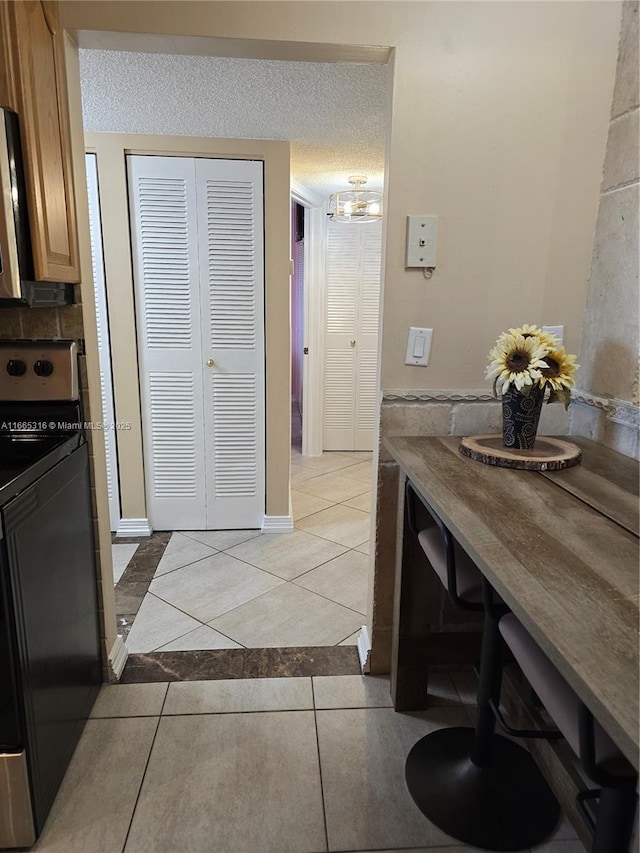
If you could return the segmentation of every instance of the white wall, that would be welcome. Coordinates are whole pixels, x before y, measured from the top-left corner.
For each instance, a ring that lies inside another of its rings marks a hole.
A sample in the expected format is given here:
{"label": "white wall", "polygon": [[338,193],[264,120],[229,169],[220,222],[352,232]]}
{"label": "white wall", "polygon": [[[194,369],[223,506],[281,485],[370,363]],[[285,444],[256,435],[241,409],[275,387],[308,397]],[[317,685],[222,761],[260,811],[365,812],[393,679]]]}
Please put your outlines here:
{"label": "white wall", "polygon": [[[388,155],[387,241],[381,383],[385,389],[463,388],[482,386],[487,351],[500,330],[523,321],[565,325],[568,350],[578,350],[616,55],[621,6],[615,2],[291,2],[111,2],[61,2],[62,22],[70,30],[106,31],[176,35],[240,39],[244,51],[249,40],[278,42],[279,58],[300,54],[300,43],[314,43],[316,61],[322,45],[392,46],[394,75]],[[419,271],[404,270],[405,216],[411,213],[438,213],[441,225],[437,272],[428,284]],[[403,365],[406,334],[409,325],[434,327],[431,365],[426,369]]]}

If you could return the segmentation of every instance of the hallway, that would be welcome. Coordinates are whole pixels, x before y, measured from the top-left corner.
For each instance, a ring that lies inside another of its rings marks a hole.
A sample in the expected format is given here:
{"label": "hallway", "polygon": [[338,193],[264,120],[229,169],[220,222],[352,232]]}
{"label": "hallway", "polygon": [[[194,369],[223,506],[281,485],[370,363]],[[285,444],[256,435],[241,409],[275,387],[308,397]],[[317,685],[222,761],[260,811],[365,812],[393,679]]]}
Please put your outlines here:
{"label": "hallway", "polygon": [[130,540],[141,543],[116,586],[119,631],[123,631],[131,654],[222,649],[354,645],[366,619],[372,466],[371,453],[325,453],[320,457],[303,457],[295,444],[292,448],[292,507],[295,530],[289,534],[262,534],[258,530],[196,531],[153,534],[149,541]]}

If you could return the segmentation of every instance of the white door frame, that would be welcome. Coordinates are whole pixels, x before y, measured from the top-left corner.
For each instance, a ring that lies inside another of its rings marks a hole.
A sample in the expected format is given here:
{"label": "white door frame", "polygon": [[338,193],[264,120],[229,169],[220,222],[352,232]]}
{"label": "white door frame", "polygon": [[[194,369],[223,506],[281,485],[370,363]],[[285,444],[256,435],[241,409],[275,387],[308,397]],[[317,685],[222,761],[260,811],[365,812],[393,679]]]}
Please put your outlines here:
{"label": "white door frame", "polygon": [[305,229],[303,306],[304,346],[308,348],[308,355],[303,359],[302,454],[306,456],[318,456],[322,454],[324,336],[324,317],[326,297],[325,256],[327,204],[323,198],[291,179],[291,199],[305,208]]}
{"label": "white door frame", "polygon": [[98,166],[98,158],[94,151],[85,151],[85,161],[90,219],[95,304],[102,403],[102,420],[106,425],[104,432],[110,524],[111,532],[118,531],[121,521],[121,512],[119,486],[119,466],[117,446],[117,437],[111,361],[111,344],[103,249],[103,243]]}

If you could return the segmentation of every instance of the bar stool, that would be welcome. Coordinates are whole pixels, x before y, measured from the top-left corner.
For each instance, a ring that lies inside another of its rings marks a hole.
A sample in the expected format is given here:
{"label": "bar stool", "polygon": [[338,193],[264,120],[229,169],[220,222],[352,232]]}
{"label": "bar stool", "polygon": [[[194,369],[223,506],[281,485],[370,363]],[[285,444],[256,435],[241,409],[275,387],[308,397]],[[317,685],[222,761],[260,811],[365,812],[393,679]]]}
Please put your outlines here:
{"label": "bar stool", "polygon": [[[509,611],[440,518],[407,481],[406,500],[408,527],[416,536],[454,604],[469,610],[484,610],[484,617],[476,727],[453,727],[440,729],[425,736],[414,745],[407,758],[405,772],[407,787],[416,805],[436,826],[460,841],[495,851],[523,850],[541,842],[554,830],[559,818],[559,806],[537,766],[528,752],[512,741],[495,734],[495,717],[493,709],[499,705],[502,674],[503,644],[498,627],[499,619]],[[415,500],[420,500],[436,525],[424,530],[417,530]]]}
{"label": "bar stool", "polygon": [[[627,853],[631,843],[637,802],[636,787],[638,775],[579,698],[515,616],[511,612],[500,619],[499,630],[528,681],[571,748],[578,757],[587,775],[601,789],[578,794],[578,804],[594,832],[592,853]],[[586,809],[585,801],[598,797],[600,801],[596,821]]]}
{"label": "bar stool", "polygon": [[[416,536],[421,547],[453,603],[464,610],[479,612],[484,610],[482,591],[482,575],[471,559],[454,538],[444,523],[433,509],[416,492],[407,479],[405,490],[405,499],[408,527],[412,534]],[[419,501],[434,522],[433,526],[419,530],[415,501]]]}

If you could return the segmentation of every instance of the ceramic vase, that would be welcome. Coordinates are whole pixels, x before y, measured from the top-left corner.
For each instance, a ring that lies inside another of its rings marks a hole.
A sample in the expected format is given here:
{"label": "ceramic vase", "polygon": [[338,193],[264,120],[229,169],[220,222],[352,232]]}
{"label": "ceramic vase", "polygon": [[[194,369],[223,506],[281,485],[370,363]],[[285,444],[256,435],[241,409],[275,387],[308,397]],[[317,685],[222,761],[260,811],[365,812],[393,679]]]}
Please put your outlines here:
{"label": "ceramic vase", "polygon": [[534,386],[527,395],[512,388],[502,396],[503,428],[503,443],[505,447],[512,449],[530,449],[534,446],[544,397],[544,390]]}

